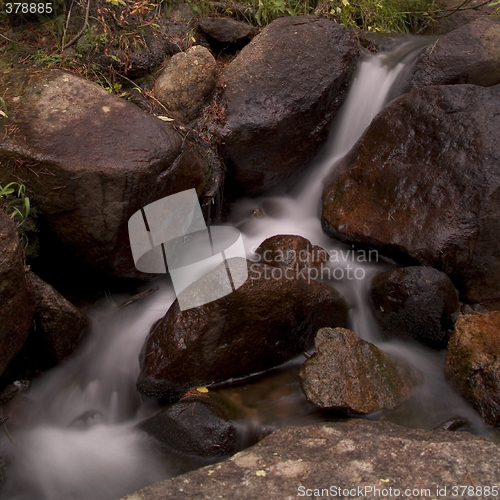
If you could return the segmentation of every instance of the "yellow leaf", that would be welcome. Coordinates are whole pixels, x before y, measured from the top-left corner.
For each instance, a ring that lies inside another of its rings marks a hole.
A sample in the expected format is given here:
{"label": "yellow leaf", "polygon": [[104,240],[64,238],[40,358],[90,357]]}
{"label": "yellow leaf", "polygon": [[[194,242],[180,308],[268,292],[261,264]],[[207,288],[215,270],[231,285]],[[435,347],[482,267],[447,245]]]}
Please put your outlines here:
{"label": "yellow leaf", "polygon": [[163,121],[170,122],[170,121],[174,121],[174,119],[172,118],[170,118],[166,116],[161,116],[159,115],[156,117]]}
{"label": "yellow leaf", "polygon": [[385,483],[390,482],[390,479],[380,479],[380,481]]}
{"label": "yellow leaf", "polygon": [[210,391],[205,387],[199,387],[195,389],[197,390],[197,391],[201,393],[207,393]]}
{"label": "yellow leaf", "polygon": [[263,470],[258,470],[257,472],[256,470],[256,475],[259,476],[266,476],[266,472]]}

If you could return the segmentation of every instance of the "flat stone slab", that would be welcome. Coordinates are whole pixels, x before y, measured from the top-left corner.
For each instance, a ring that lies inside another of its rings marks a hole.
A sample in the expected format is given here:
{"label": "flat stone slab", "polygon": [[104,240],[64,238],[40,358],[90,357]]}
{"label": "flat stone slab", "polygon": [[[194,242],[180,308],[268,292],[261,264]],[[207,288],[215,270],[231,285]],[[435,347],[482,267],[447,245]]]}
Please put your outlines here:
{"label": "flat stone slab", "polygon": [[[500,490],[500,446],[492,441],[463,432],[429,431],[408,429],[389,423],[352,419],[348,421],[284,428],[272,434],[255,446],[237,454],[223,463],[202,468],[173,479],[154,484],[128,496],[124,500],[204,499],[253,500],[271,499],[290,500],[302,497],[325,497],[356,499],[422,498],[435,499],[472,498],[476,499],[497,498],[491,491]],[[479,493],[478,486],[490,487],[490,495]],[[462,492],[462,485],[473,488],[469,491]]]}

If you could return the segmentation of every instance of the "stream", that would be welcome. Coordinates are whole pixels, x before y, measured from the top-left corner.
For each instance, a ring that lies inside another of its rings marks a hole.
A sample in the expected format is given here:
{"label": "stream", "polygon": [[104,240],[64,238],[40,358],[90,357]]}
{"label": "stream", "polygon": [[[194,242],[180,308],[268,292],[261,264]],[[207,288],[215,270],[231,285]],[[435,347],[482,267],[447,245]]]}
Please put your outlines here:
{"label": "stream", "polygon": [[[165,314],[175,297],[168,275],[153,283],[160,289],[146,298],[125,307],[119,307],[129,296],[115,295],[103,300],[87,311],[92,321],[93,331],[86,343],[71,359],[34,382],[29,390],[18,395],[9,405],[8,433],[2,432],[0,436],[1,453],[6,464],[7,478],[0,497],[7,500],[114,500],[154,482],[171,477],[177,473],[170,460],[159,452],[150,437],[135,428],[138,423],[158,411],[158,404],[152,401],[143,401],[134,388],[139,370],[138,356],[151,325]],[[378,412],[366,418],[389,420],[405,426],[431,429],[446,419],[459,415],[472,421],[472,433],[491,434],[478,415],[444,381],[444,353],[430,350],[414,343],[382,340],[371,314],[367,296],[371,276],[392,266],[377,257],[367,262],[359,262],[359,254],[348,246],[332,240],[322,232],[319,214],[319,206],[325,177],[335,168],[335,163],[354,145],[373,118],[387,102],[401,93],[406,73],[423,43],[420,38],[410,37],[393,52],[364,57],[361,61],[347,98],[333,125],[329,141],[308,169],[308,174],[292,192],[259,198],[239,200],[234,206],[228,223],[241,231],[248,258],[252,260],[254,250],[267,238],[277,234],[301,235],[330,252],[331,280],[322,280],[339,291],[351,306],[350,327],[358,336],[375,344],[384,351],[403,357],[422,371],[426,380],[415,397],[395,410]],[[305,357],[301,356],[282,368],[253,380],[218,390],[222,394],[243,406],[249,416],[248,426],[270,432],[282,426],[307,424],[328,418],[305,400],[297,379],[297,370]],[[259,207],[264,213],[264,217],[250,217],[251,212]],[[142,290],[152,287],[150,282]]]}

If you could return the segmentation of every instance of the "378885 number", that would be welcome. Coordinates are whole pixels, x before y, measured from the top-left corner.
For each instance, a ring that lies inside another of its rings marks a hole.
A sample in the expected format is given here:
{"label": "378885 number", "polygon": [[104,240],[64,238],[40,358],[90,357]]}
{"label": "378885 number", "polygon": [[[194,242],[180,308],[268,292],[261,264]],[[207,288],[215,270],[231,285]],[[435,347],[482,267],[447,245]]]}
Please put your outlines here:
{"label": "378885 number", "polygon": [[49,14],[53,12],[53,7],[52,3],[40,3],[17,2],[13,3],[6,3],[6,14],[27,14],[29,13],[34,14]]}

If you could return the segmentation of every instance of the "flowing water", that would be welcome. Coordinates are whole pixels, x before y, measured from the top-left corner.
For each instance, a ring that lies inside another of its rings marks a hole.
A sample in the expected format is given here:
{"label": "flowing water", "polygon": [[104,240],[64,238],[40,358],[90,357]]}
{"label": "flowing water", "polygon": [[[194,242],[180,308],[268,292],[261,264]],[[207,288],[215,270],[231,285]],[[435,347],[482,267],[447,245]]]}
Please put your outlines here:
{"label": "flowing water", "polygon": [[[153,402],[142,402],[134,387],[139,371],[138,354],[153,322],[165,314],[175,298],[168,277],[159,282],[160,290],[148,298],[121,309],[119,305],[126,297],[114,296],[99,304],[90,313],[93,326],[93,335],[77,355],[33,384],[29,391],[17,396],[8,407],[8,432],[0,437],[1,454],[7,464],[7,481],[0,495],[4,500],[115,500],[145,485],[172,476],[174,472],[149,439],[135,425],[158,409]],[[407,359],[424,373],[426,381],[417,398],[399,409],[370,416],[387,419],[406,425],[428,428],[456,414],[467,417],[476,432],[486,432],[477,415],[444,383],[444,356],[415,344],[381,341],[366,300],[370,277],[389,265],[376,261],[360,263],[358,253],[322,234],[319,216],[319,204],[325,177],[331,172],[339,158],[353,146],[373,118],[387,102],[401,92],[405,74],[420,45],[411,40],[393,53],[372,56],[361,61],[346,101],[333,127],[329,142],[295,192],[257,199],[241,199],[235,206],[229,223],[241,230],[249,258],[264,239],[277,234],[298,234],[330,251],[332,278],[329,283],[341,292],[351,306],[351,329],[363,338],[376,344],[384,350]],[[304,399],[296,378],[296,366],[304,361],[302,357],[285,370],[278,370],[271,376],[236,387],[221,389],[221,393],[251,410],[248,425],[265,433],[283,425],[302,424],[325,419]],[[264,210],[266,217],[252,219],[249,215],[256,207]]]}

